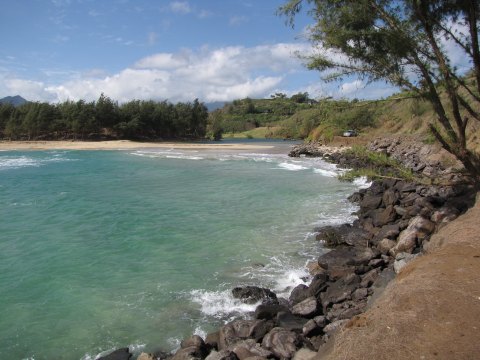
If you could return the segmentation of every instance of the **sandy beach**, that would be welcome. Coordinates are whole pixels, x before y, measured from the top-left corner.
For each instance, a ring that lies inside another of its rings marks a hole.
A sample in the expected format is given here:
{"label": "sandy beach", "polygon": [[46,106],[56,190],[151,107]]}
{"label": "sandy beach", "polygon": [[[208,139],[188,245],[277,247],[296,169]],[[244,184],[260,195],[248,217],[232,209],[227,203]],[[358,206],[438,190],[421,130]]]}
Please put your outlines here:
{"label": "sandy beach", "polygon": [[214,149],[246,150],[269,149],[274,147],[267,145],[245,144],[206,143],[159,142],[138,142],[126,140],[114,140],[110,141],[97,141],[93,142],[83,141],[0,141],[0,150],[118,150],[131,149],[154,148],[196,149]]}

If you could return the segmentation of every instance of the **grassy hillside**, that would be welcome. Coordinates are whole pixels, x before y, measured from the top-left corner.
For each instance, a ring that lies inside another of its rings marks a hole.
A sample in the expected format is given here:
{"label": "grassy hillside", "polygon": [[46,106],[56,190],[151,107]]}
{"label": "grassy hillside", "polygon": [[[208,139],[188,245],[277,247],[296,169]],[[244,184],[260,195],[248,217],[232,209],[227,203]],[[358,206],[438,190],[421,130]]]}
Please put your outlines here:
{"label": "grassy hillside", "polygon": [[[295,95],[290,98],[284,97],[275,97],[271,99],[249,99],[237,100],[221,109],[223,120],[224,137],[285,138],[305,139],[329,143],[333,141],[348,144],[365,142],[374,137],[394,135],[405,135],[414,136],[425,142],[434,142],[433,137],[430,133],[428,124],[436,122],[436,116],[429,102],[415,97],[406,91],[378,101],[338,100],[327,99],[316,101],[308,100],[308,94],[300,94],[305,96],[299,100]],[[480,152],[480,124],[471,121],[468,130],[468,141],[471,149]],[[341,134],[348,129],[356,129],[360,135],[354,139],[342,139]]]}

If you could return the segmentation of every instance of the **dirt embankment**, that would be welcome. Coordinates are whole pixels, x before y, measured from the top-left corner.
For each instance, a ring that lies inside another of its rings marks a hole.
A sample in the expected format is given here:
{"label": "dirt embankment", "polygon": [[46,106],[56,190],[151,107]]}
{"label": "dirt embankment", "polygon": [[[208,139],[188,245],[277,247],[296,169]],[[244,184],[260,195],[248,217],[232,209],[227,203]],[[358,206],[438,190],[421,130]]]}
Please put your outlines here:
{"label": "dirt embankment", "polygon": [[407,265],[367,312],[353,318],[315,358],[320,359],[480,359],[480,234],[478,223],[480,216],[480,199],[478,195],[476,205],[465,214],[447,225],[434,235],[427,246],[428,253],[416,259]]}

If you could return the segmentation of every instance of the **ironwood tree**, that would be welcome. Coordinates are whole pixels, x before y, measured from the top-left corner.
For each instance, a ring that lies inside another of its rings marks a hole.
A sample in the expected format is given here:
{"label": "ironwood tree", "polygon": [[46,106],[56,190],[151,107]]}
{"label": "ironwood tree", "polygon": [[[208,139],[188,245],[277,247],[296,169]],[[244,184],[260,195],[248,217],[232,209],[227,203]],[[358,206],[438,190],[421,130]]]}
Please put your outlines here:
{"label": "ironwood tree", "polygon": [[[444,148],[461,161],[467,170],[476,180],[480,180],[480,156],[467,146],[467,126],[470,121],[480,121],[480,55],[478,35],[480,4],[477,0],[290,0],[278,9],[278,14],[286,16],[290,25],[294,25],[296,15],[306,7],[314,22],[307,30],[307,36],[316,49],[314,53],[305,56],[309,68],[329,72],[324,80],[339,80],[346,76],[355,75],[370,82],[384,80],[431,102],[438,120],[430,124],[431,131]],[[456,50],[469,60],[472,68],[470,78],[453,64],[446,44],[454,44]]]}

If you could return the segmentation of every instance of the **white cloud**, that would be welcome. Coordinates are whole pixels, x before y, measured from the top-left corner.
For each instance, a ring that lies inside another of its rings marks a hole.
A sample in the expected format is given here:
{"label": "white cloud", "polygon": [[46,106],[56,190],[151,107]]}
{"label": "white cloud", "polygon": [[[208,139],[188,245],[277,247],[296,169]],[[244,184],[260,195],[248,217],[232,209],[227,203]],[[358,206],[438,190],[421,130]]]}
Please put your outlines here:
{"label": "white cloud", "polygon": [[340,93],[344,95],[351,95],[358,92],[359,90],[364,88],[365,86],[362,81],[357,79],[351,82],[343,83],[340,87]]}
{"label": "white cloud", "polygon": [[308,44],[292,44],[286,43],[253,47],[233,46],[213,49],[204,47],[196,51],[185,49],[176,53],[159,53],[140,59],[131,67],[109,76],[97,70],[87,74],[73,75],[67,80],[48,86],[39,82],[18,79],[10,83],[7,94],[18,93],[28,99],[52,101],[59,101],[84,99],[89,101],[96,100],[102,92],[114,99],[123,102],[135,99],[167,99],[171,101],[191,101],[196,98],[206,101],[227,101],[247,97],[267,97],[276,89],[281,87],[292,68],[302,69],[300,62],[294,55],[296,50],[308,51]]}
{"label": "white cloud", "polygon": [[19,95],[31,101],[56,101],[56,95],[49,92],[46,88],[44,83],[36,81],[13,78],[6,78],[2,81],[4,84],[4,90],[6,94],[10,94]]}
{"label": "white cloud", "polygon": [[188,2],[186,1],[172,1],[169,6],[171,11],[175,13],[186,14],[191,12],[192,10]]}

